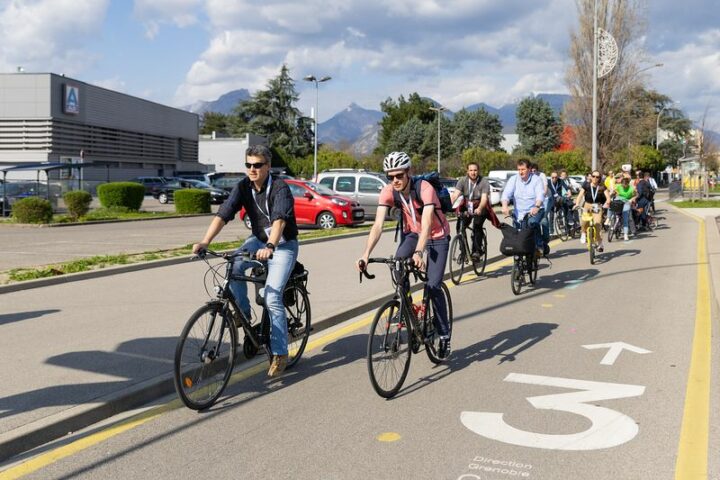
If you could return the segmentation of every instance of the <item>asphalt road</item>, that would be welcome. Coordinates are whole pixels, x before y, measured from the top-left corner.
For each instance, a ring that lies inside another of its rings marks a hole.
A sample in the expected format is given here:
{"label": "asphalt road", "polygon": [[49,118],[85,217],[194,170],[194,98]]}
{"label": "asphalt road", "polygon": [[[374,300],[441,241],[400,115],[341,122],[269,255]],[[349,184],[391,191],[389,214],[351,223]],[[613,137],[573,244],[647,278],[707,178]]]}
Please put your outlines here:
{"label": "asphalt road", "polygon": [[[47,456],[27,478],[179,478],[464,479],[673,479],[679,450],[690,454],[682,459],[702,471],[702,439],[680,434],[702,411],[684,411],[696,321],[709,297],[698,294],[698,277],[697,222],[681,214],[668,211],[664,228],[629,242],[612,242],[597,265],[590,265],[586,252],[576,240],[560,247],[550,264],[544,262],[537,286],[516,297],[511,293],[507,264],[498,264],[488,277],[451,288],[455,315],[452,360],[435,368],[422,353],[414,357],[405,385],[396,398],[388,401],[376,396],[369,383],[365,358],[367,315],[316,336],[298,367],[276,380],[266,379],[262,365],[228,388],[222,401],[207,412],[197,413],[171,403],[154,416],[139,417],[120,430],[98,429],[82,443],[68,444],[62,458]],[[717,413],[710,417],[709,474],[686,475],[675,478],[720,478]],[[615,342],[626,342],[628,348],[617,353]],[[711,400],[718,402],[718,389],[714,385]],[[694,371],[692,375],[709,375],[709,371]]]}

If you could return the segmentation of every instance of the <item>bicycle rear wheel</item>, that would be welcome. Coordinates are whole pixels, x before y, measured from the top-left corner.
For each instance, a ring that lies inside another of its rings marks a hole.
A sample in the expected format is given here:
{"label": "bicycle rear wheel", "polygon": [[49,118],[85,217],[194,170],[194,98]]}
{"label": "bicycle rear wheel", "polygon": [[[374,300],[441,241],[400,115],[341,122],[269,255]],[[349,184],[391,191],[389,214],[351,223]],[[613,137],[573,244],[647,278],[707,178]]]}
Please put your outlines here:
{"label": "bicycle rear wheel", "polygon": [[306,290],[302,287],[296,284],[292,284],[286,287],[284,294],[288,328],[288,357],[287,368],[293,366],[301,357],[305,349],[311,330],[311,311],[310,302]]}
{"label": "bicycle rear wheel", "polygon": [[411,356],[409,321],[408,314],[400,309],[400,302],[396,298],[387,302],[378,310],[372,323],[367,348],[367,359],[368,371],[371,383],[377,394],[385,398],[391,398],[399,391],[407,375],[409,369]]}
{"label": "bicycle rear wheel", "polygon": [[459,284],[462,277],[464,266],[467,260],[467,251],[464,239],[462,237],[462,233],[461,233],[454,236],[451,242],[449,251],[448,260],[451,280],[455,285]]}
{"label": "bicycle rear wheel", "polygon": [[228,315],[223,303],[209,303],[197,310],[186,323],[176,346],[174,362],[174,381],[176,390],[180,398],[187,407],[196,410],[206,409],[212,405],[222,393],[230,378],[234,364],[237,344],[237,331],[233,321]]}
{"label": "bicycle rear wheel", "polygon": [[533,254],[526,256],[526,265],[528,272],[529,281],[531,285],[535,285],[537,278],[539,261],[537,257],[537,254],[533,253]]}
{"label": "bicycle rear wheel", "polygon": [[515,258],[512,268],[511,273],[511,286],[512,292],[516,295],[520,294],[523,281],[523,274],[521,264],[522,260],[518,258]]}
{"label": "bicycle rear wheel", "polygon": [[562,210],[558,210],[554,217],[554,229],[556,233],[562,241],[566,241],[568,239],[567,220]]}
{"label": "bicycle rear wheel", "polygon": [[[437,328],[435,324],[436,313],[432,302],[428,302],[428,305],[425,322],[426,353],[431,362],[438,364],[444,361],[438,355],[440,336],[437,332]],[[448,321],[448,327],[450,335],[452,335],[453,319],[452,304],[449,289],[443,282],[441,288],[446,309]]]}
{"label": "bicycle rear wheel", "polygon": [[613,215],[610,222],[610,226],[608,230],[608,242],[610,243],[615,235],[616,225],[617,222],[615,216]]}
{"label": "bicycle rear wheel", "polygon": [[472,264],[474,272],[478,276],[482,275],[485,271],[487,259],[487,233],[485,228],[482,229],[482,237],[478,243],[477,241],[477,247],[478,259],[472,259]]}

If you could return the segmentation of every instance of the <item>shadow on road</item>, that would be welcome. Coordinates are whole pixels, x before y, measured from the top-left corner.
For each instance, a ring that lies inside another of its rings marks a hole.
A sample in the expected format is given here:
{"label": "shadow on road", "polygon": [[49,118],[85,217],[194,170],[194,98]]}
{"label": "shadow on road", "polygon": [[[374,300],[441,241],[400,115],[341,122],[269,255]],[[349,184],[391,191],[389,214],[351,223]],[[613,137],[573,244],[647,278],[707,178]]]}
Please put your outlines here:
{"label": "shadow on road", "polygon": [[554,323],[533,323],[520,326],[514,329],[503,331],[483,341],[453,352],[449,362],[438,366],[439,369],[402,389],[394,398],[401,398],[445,377],[455,371],[464,369],[473,363],[488,360],[496,357],[500,357],[498,364],[515,361],[518,355],[551,335],[558,325]]}
{"label": "shadow on road", "polygon": [[60,312],[62,310],[56,309],[50,309],[46,310],[41,310],[22,312],[15,313],[9,314],[4,314],[0,315],[0,326],[16,322],[32,319],[51,314]]}

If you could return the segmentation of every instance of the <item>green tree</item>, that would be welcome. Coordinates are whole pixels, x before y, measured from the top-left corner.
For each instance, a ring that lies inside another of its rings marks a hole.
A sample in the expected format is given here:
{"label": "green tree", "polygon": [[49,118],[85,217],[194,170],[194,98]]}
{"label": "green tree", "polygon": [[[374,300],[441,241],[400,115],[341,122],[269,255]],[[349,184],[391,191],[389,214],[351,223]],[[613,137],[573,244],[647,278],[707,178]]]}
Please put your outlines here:
{"label": "green tree", "polygon": [[294,81],[290,76],[287,66],[283,65],[278,76],[269,81],[265,90],[260,90],[253,95],[251,99],[240,104],[236,109],[239,123],[245,123],[249,132],[267,137],[271,147],[282,149],[291,156],[299,157],[307,155],[312,149],[313,136],[311,119],[304,117],[296,106],[299,96],[296,91]]}
{"label": "green tree", "polygon": [[489,113],[483,107],[471,112],[463,109],[456,113],[453,120],[453,137],[452,141],[456,151],[461,152],[469,148],[479,147],[488,150],[499,150],[503,138],[502,131],[502,125],[498,115]]}
{"label": "green tree", "polygon": [[220,113],[208,111],[204,113],[200,121],[201,128],[200,131],[201,134],[211,134],[215,131],[217,135],[226,136],[230,134],[231,115],[227,115]]}
{"label": "green tree", "polygon": [[537,97],[530,97],[522,100],[518,106],[516,113],[517,123],[516,131],[519,135],[522,150],[528,154],[533,156],[554,150],[560,143],[561,124],[547,101]]}
{"label": "green tree", "polygon": [[412,118],[417,118],[423,124],[430,124],[435,118],[435,112],[429,109],[434,105],[431,101],[420,97],[418,93],[412,93],[407,100],[401,95],[396,102],[391,97],[380,103],[381,110],[387,115],[380,121],[381,130],[379,136],[378,150],[380,153],[391,151],[389,147],[392,138],[396,130]]}
{"label": "green tree", "polygon": [[486,176],[492,170],[506,170],[515,168],[515,162],[505,151],[490,151],[480,147],[472,147],[463,151],[462,159],[465,166],[471,162],[478,163],[481,175]]}
{"label": "green tree", "polygon": [[590,165],[588,161],[589,158],[588,153],[581,149],[575,149],[567,151],[555,151],[547,152],[537,157],[538,168],[547,175],[554,170],[558,171],[565,168],[569,174],[585,174],[590,170]]}
{"label": "green tree", "polygon": [[420,154],[424,157],[426,152],[421,151],[427,137],[431,134],[428,130],[433,127],[423,123],[418,117],[410,117],[407,121],[394,130],[383,151],[387,152],[396,151],[403,151],[412,156]]}

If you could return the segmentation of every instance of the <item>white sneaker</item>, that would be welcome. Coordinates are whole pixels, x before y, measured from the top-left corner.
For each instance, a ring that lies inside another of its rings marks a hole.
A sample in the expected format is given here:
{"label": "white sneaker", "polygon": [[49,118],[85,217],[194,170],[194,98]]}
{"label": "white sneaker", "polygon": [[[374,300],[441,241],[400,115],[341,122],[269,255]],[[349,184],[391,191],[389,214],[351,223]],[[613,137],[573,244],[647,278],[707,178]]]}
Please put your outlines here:
{"label": "white sneaker", "polygon": [[629,241],[628,233],[624,233],[624,241]]}
{"label": "white sneaker", "polygon": [[585,244],[586,242],[586,236],[583,232],[583,234],[581,234],[580,241],[581,244]]}

